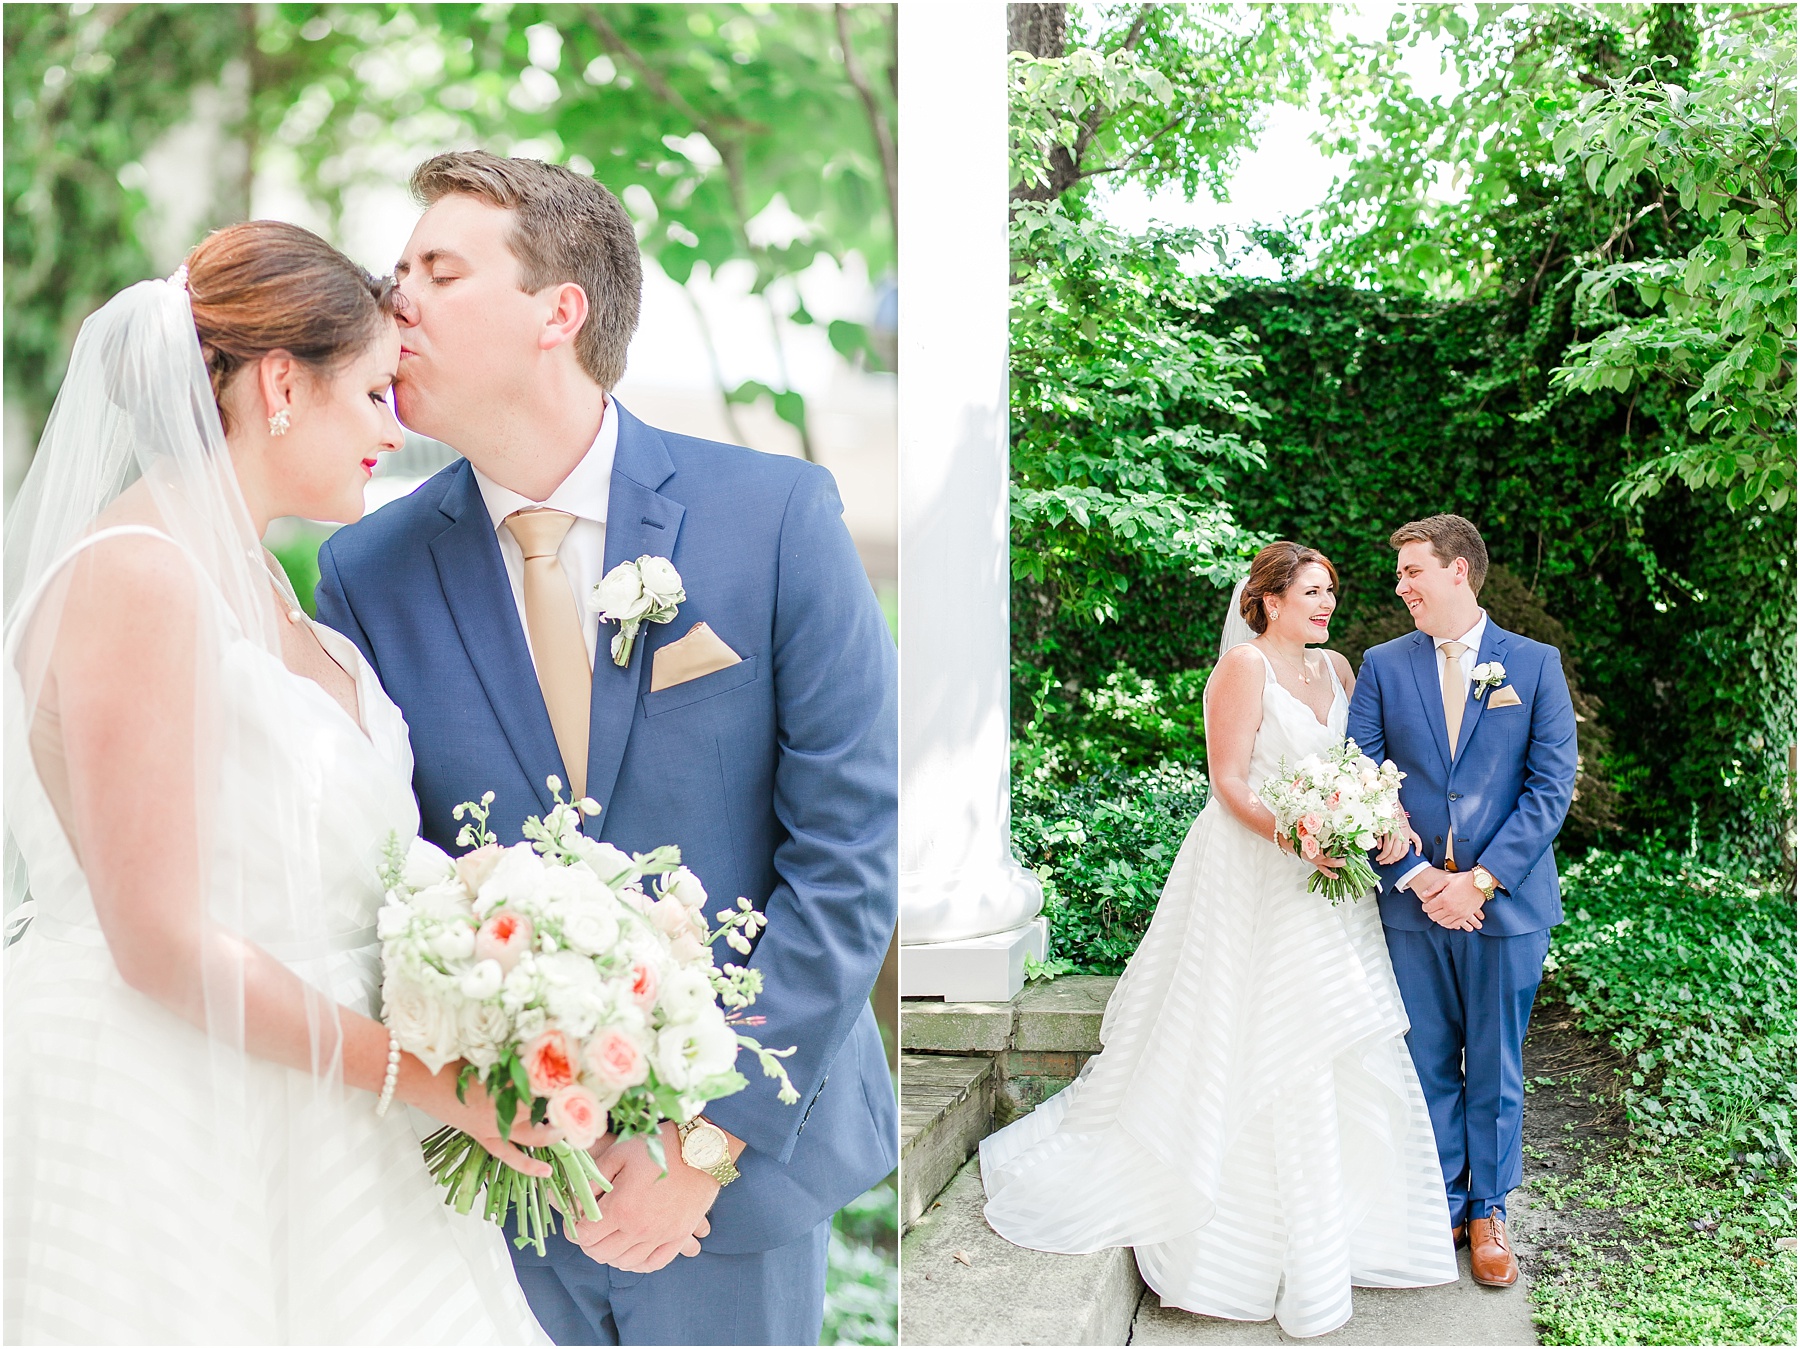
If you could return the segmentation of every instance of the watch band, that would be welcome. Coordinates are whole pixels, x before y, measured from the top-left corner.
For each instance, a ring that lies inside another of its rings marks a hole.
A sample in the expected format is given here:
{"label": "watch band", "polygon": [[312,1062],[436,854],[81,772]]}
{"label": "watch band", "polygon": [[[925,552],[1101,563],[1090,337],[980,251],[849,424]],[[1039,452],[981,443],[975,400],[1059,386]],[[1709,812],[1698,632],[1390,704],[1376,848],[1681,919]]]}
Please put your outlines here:
{"label": "watch band", "polygon": [[[719,1162],[709,1167],[696,1167],[716,1180],[722,1188],[740,1177],[740,1173],[731,1158],[728,1150]],[[712,1128],[723,1136],[723,1131],[699,1115],[686,1123],[677,1125],[678,1140],[684,1145],[689,1135],[703,1125]]]}

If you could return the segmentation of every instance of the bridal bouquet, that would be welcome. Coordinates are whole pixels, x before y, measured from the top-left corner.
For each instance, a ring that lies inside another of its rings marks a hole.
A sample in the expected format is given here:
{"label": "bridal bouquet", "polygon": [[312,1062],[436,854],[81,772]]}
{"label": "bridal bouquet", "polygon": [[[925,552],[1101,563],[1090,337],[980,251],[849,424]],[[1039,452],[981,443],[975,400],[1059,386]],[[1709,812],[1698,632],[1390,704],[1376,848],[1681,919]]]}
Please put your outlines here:
{"label": "bridal bouquet", "polygon": [[1343,861],[1342,869],[1332,878],[1315,869],[1309,883],[1309,892],[1324,893],[1332,904],[1362,896],[1377,882],[1366,853],[1375,846],[1380,835],[1405,830],[1407,817],[1399,801],[1399,786],[1405,775],[1388,759],[1379,766],[1361,753],[1353,740],[1347,740],[1329,752],[1306,756],[1290,767],[1284,759],[1258,792],[1299,856],[1309,861],[1324,857]]}
{"label": "bridal bouquet", "polygon": [[524,1151],[551,1164],[549,1178],[528,1177],[500,1162],[466,1134],[445,1126],[423,1144],[430,1169],[460,1213],[482,1201],[484,1217],[501,1224],[517,1209],[520,1245],[533,1244],[542,1255],[553,1208],[569,1223],[600,1216],[593,1188],[608,1189],[586,1149],[604,1133],[645,1137],[655,1160],[663,1161],[658,1125],[664,1119],[686,1122],[712,1101],[748,1085],[734,1067],[740,1047],[752,1050],[788,1105],[799,1099],[780,1060],[794,1050],[768,1051],[738,1028],[761,1022],[743,1014],[761,988],[761,972],[714,961],[713,943],[721,939],[742,955],[767,919],[744,898],[706,922],[706,891],[672,846],[635,856],[581,834],[580,817],[600,809],[590,800],[563,802],[560,780],[549,778],[555,809],[523,824],[524,842],[502,849],[486,826],[494,794],[455,808],[467,854],[454,860],[423,839],[392,841],[381,877],[387,896],[377,919],[383,966],[383,1020],[402,1047],[436,1072],[459,1058],[458,1097],[477,1079],[494,1102],[503,1138],[521,1106],[563,1132],[564,1142]]}

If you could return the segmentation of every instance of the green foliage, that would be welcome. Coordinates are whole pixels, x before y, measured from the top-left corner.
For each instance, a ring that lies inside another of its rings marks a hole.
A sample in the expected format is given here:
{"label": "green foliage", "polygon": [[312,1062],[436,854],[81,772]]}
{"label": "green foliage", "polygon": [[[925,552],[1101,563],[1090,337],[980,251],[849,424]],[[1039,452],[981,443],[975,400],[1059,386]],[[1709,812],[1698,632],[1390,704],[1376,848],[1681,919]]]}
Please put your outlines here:
{"label": "green foliage", "polygon": [[1567,1257],[1552,1259],[1531,1290],[1545,1344],[1793,1344],[1795,1254],[1774,1244],[1794,1234],[1795,909],[1792,894],[1665,849],[1635,853],[1593,853],[1565,873],[1566,922],[1554,931],[1540,998],[1566,1002],[1585,1029],[1604,1038],[1624,1059],[1620,1089],[1632,1145],[1566,1179],[1534,1172],[1532,1197],[1551,1206],[1611,1210],[1617,1217],[1612,1239],[1577,1242]]}
{"label": "green foliage", "polygon": [[1773,1244],[1777,1237],[1794,1233],[1792,1175],[1762,1177],[1741,1189],[1712,1157],[1693,1149],[1676,1149],[1656,1158],[1640,1157],[1591,1165],[1568,1182],[1534,1174],[1532,1195],[1558,1208],[1575,1206],[1616,1211],[1619,1225],[1611,1242],[1577,1241],[1567,1259],[1553,1259],[1532,1284],[1531,1300],[1542,1343],[1549,1345],[1643,1344],[1647,1345],[1794,1344],[1796,1255]]}
{"label": "green foliage", "polygon": [[[1676,478],[1691,488],[1726,486],[1733,509],[1759,499],[1778,509],[1792,494],[1794,476],[1795,256],[1794,33],[1790,17],[1779,30],[1758,22],[1750,32],[1729,34],[1718,63],[1698,71],[1687,85],[1654,79],[1667,59],[1585,95],[1572,113],[1551,113],[1543,128],[1566,167],[1581,163],[1588,188],[1610,199],[1648,173],[1662,192],[1638,211],[1690,211],[1716,227],[1682,256],[1606,262],[1584,275],[1575,295],[1581,325],[1608,322],[1607,332],[1571,347],[1553,374],[1553,384],[1582,392],[1629,389],[1636,380],[1661,379],[1687,394],[1687,426],[1671,429],[1656,457],[1636,467],[1622,487],[1622,500],[1633,503]],[[1619,311],[1620,293],[1633,297],[1647,314]]]}
{"label": "green foliage", "polygon": [[1586,1031],[1603,1035],[1628,1061],[1622,1099],[1634,1133],[1653,1147],[1704,1139],[1710,1147],[1739,1154],[1749,1167],[1775,1171],[1792,1165],[1795,1123],[1795,909],[1792,894],[1675,853],[1595,853],[1564,872],[1566,922],[1555,930],[1543,990],[1569,1005]]}
{"label": "green foliage", "polygon": [[1204,773],[1178,763],[1131,770],[1105,764],[1083,774],[1072,784],[1064,783],[1039,766],[1037,772],[1015,770],[1012,836],[1015,853],[1043,880],[1050,933],[1050,955],[1085,973],[1119,974],[1149,925],[1164,881],[1186,833],[1207,798]]}
{"label": "green foliage", "polygon": [[892,1183],[882,1183],[845,1206],[834,1216],[828,1256],[824,1325],[819,1342],[823,1345],[892,1345],[898,1343],[898,1197]]}

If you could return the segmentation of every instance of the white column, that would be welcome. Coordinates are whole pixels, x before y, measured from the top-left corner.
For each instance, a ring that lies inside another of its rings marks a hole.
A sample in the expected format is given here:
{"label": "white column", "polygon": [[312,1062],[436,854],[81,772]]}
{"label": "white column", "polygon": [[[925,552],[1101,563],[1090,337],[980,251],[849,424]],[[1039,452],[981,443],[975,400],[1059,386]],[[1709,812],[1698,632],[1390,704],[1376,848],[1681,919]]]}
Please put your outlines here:
{"label": "white column", "polygon": [[900,348],[901,907],[902,996],[940,996],[953,1000],[1005,1000],[1020,990],[1025,953],[1044,954],[1041,886],[1012,856],[1009,837],[1009,620],[1007,366],[1006,8],[1003,4],[915,3],[899,6]]}

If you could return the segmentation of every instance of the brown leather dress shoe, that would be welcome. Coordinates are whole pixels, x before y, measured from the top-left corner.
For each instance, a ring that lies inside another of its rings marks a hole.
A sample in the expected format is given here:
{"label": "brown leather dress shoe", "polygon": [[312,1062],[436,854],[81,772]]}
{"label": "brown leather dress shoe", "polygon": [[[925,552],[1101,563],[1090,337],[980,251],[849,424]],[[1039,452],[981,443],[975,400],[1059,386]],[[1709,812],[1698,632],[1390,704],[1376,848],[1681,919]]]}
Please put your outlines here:
{"label": "brown leather dress shoe", "polygon": [[1504,1219],[1488,1217],[1471,1219],[1468,1224],[1472,1276],[1477,1283],[1491,1287],[1511,1287],[1519,1278],[1518,1263],[1510,1247]]}

